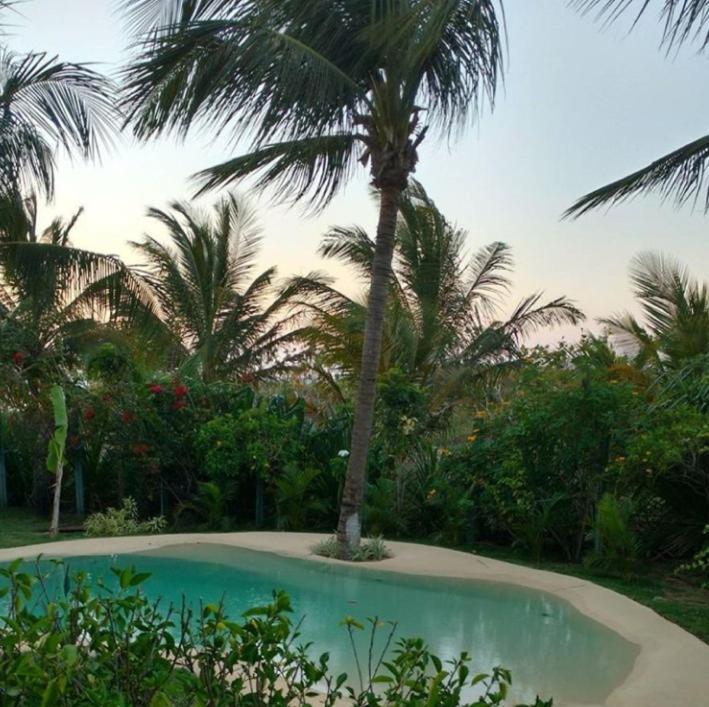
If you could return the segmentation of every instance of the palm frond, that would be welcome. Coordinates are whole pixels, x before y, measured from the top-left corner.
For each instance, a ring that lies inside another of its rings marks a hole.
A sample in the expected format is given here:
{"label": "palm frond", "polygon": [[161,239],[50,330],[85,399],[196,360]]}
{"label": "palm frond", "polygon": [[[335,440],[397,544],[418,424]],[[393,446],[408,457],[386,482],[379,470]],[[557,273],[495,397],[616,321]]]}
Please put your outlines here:
{"label": "palm frond", "polygon": [[194,178],[199,186],[198,195],[210,190],[230,185],[254,173],[258,173],[254,188],[261,191],[272,187],[280,200],[298,201],[309,196],[310,204],[317,210],[324,207],[350,177],[354,166],[353,150],[357,138],[351,135],[340,134],[271,144],[248,154],[232,159],[199,172]]}
{"label": "palm frond", "polygon": [[0,174],[5,179],[12,179],[19,189],[33,183],[51,197],[53,186],[53,152],[55,144],[61,146],[71,155],[76,154],[85,158],[96,158],[102,149],[111,144],[117,116],[112,82],[85,65],[61,61],[44,53],[15,54],[0,47]]}
{"label": "palm frond", "polygon": [[406,65],[418,68],[419,76],[406,87],[411,93],[420,91],[428,100],[433,119],[431,123],[443,132],[449,134],[464,126],[473,118],[477,117],[485,99],[493,107],[504,64],[504,11],[501,3],[490,0],[425,0],[411,4],[409,12],[403,17],[392,18],[387,27],[388,32],[380,32],[381,39],[402,46]]}
{"label": "palm frond", "polygon": [[647,252],[638,254],[631,262],[630,277],[634,294],[642,310],[644,323],[639,322],[636,317],[626,313],[600,320],[609,330],[619,343],[637,355],[640,364],[651,363],[658,367],[682,365],[688,359],[709,352],[709,285],[693,280],[687,268],[678,262],[661,254]]}
{"label": "palm frond", "polygon": [[709,186],[706,182],[706,171],[709,158],[709,136],[705,136],[674,151],[632,174],[594,191],[581,198],[565,212],[564,217],[576,218],[600,206],[620,203],[638,194],[656,192],[664,199],[672,199],[679,206],[689,202],[698,203],[704,194],[702,207],[705,213],[709,211]]}
{"label": "palm frond", "polygon": [[324,258],[337,260],[356,269],[359,275],[367,281],[371,278],[375,244],[364,229],[358,226],[349,227],[333,227],[324,235],[318,253]]}
{"label": "palm frond", "polygon": [[510,281],[506,274],[511,270],[513,263],[510,246],[501,242],[494,242],[478,250],[474,257],[468,269],[464,300],[464,307],[474,306],[486,313],[494,312],[499,302],[499,298],[510,289]]}
{"label": "palm frond", "polygon": [[670,49],[688,41],[698,40],[703,50],[709,42],[709,0],[645,0],[571,0],[570,4],[583,12],[596,11],[598,16],[608,22],[613,22],[629,11],[634,14],[633,27],[653,5],[660,10],[660,17],[664,26],[663,41]]}
{"label": "palm frond", "polygon": [[599,319],[599,323],[607,327],[609,333],[617,343],[622,350],[635,357],[640,365],[650,362],[660,363],[658,342],[631,313],[622,313]]}
{"label": "palm frond", "polygon": [[522,299],[508,319],[501,326],[502,330],[517,340],[521,339],[543,328],[567,324],[574,325],[584,322],[585,316],[572,300],[562,296],[549,301],[542,304],[542,293],[536,293]]}

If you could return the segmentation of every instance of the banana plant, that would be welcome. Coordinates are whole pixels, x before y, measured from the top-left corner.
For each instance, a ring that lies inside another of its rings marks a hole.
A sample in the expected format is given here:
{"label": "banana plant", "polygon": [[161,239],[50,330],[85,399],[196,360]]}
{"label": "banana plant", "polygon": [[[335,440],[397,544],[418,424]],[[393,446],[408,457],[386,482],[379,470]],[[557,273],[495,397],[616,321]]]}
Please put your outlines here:
{"label": "banana plant", "polygon": [[54,474],[55,478],[51,520],[49,532],[50,536],[57,536],[59,528],[59,515],[61,496],[61,487],[65,460],[68,420],[64,390],[60,385],[53,385],[50,392],[54,418],[54,432],[48,446],[47,467],[48,471]]}

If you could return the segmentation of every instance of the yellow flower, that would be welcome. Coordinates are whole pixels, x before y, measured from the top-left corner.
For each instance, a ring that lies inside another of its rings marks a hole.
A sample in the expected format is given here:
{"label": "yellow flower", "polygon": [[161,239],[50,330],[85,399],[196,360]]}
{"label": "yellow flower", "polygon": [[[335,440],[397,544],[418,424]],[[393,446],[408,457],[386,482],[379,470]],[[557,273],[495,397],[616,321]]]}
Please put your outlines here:
{"label": "yellow flower", "polygon": [[476,434],[472,434],[467,437],[467,441],[473,443],[471,442],[475,442],[477,438],[477,436]]}
{"label": "yellow flower", "polygon": [[482,410],[478,411],[477,411],[474,416],[477,418],[482,418],[486,417],[486,411]]}

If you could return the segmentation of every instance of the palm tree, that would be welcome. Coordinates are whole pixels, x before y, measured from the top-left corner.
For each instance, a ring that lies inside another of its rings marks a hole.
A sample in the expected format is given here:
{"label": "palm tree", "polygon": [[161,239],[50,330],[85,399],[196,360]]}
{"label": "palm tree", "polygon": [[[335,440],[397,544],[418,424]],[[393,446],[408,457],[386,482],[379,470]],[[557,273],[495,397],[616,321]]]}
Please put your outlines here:
{"label": "palm tree", "polygon": [[684,266],[660,254],[646,252],[635,257],[631,263],[630,276],[635,295],[643,314],[644,323],[628,312],[601,320],[620,344],[631,350],[637,357],[638,364],[654,366],[660,370],[681,367],[694,357],[709,354],[709,286],[692,278]]}
{"label": "palm tree", "polygon": [[139,3],[124,1],[132,24],[146,33],[140,55],[125,73],[127,85],[125,105],[137,135],[144,139],[171,130],[185,135],[194,124],[251,139],[250,151],[202,171],[198,177],[202,190],[217,188],[258,172],[257,187],[280,187],[282,197],[323,207],[353,173],[358,162],[369,169],[372,184],[379,194],[379,217],[349,462],[337,533],[344,556],[359,544],[361,507],[375,399],[376,380],[399,201],[418,160],[418,149],[430,127],[447,136],[455,135],[478,114],[483,100],[494,101],[503,55],[497,0],[260,0],[204,0],[144,0]]}
{"label": "palm tree", "polygon": [[[678,148],[629,175],[591,192],[581,198],[568,209],[565,216],[577,217],[602,205],[619,203],[638,194],[654,192],[659,193],[663,199],[672,198],[678,205],[699,201],[704,190],[703,207],[705,213],[709,211],[709,192],[705,178],[706,167],[709,162],[709,134]],[[664,26],[664,44],[670,49],[690,40],[698,40],[703,51],[709,43],[709,0],[658,0],[657,6],[661,6],[661,15]],[[573,5],[585,12],[597,9],[600,16],[612,22],[634,6],[637,10],[635,22],[654,4],[650,0],[572,0]]]}
{"label": "palm tree", "polygon": [[[396,232],[393,274],[379,370],[398,367],[422,385],[430,386],[435,381],[438,390],[446,380],[448,391],[460,396],[473,381],[493,378],[521,356],[521,341],[537,328],[566,323],[576,324],[583,319],[582,313],[565,296],[543,303],[540,292],[523,298],[508,319],[498,320],[499,304],[511,285],[507,276],[512,264],[509,246],[498,242],[482,247],[467,263],[463,253],[468,233],[450,224],[419,183],[413,182],[402,198]],[[325,278],[317,278],[302,286],[310,295],[308,305],[315,314],[310,336],[316,356],[326,369],[351,377],[359,376],[359,361],[355,353],[361,343],[362,322],[366,319],[366,303],[351,299],[331,287]],[[375,242],[361,227],[333,228],[325,237],[320,252],[324,257],[338,260],[355,269],[362,280],[369,283],[375,252]]]}
{"label": "palm tree", "polygon": [[[86,65],[61,61],[44,53],[15,54],[5,47],[0,46],[0,195],[37,192],[51,199],[54,189],[55,156],[59,147],[69,154],[94,159],[110,141],[117,115],[112,83]],[[12,4],[0,2],[0,11]]]}
{"label": "palm tree", "polygon": [[[44,393],[49,383],[63,382],[70,376],[78,355],[96,338],[125,327],[154,321],[152,302],[144,288],[118,258],[75,248],[71,242],[71,232],[82,210],[68,220],[56,219],[44,230],[37,230],[37,197],[22,199],[15,195],[0,200],[0,415],[9,410],[27,409],[40,438],[43,433],[43,414],[47,397]],[[41,506],[45,501],[47,474],[43,465],[33,469],[33,499]]]}
{"label": "palm tree", "polygon": [[253,276],[261,235],[250,208],[233,195],[228,195],[216,204],[212,214],[205,214],[183,202],[172,202],[169,212],[152,207],[147,214],[166,228],[169,241],[166,245],[150,235],[132,244],[144,259],[145,271],[137,270],[159,304],[161,320],[171,333],[173,345],[184,367],[197,369],[207,381],[226,377],[250,380],[273,375],[298,358],[298,352],[292,350],[300,336],[295,324],[299,313],[291,307],[297,288],[286,287],[274,293],[275,267]]}
{"label": "palm tree", "polygon": [[37,228],[37,198],[33,195],[25,200],[16,196],[0,199],[0,340],[5,348],[9,346],[14,350],[1,352],[5,359],[14,357],[15,371],[24,380],[37,382],[50,370],[61,370],[67,362],[68,347],[103,325],[121,326],[138,320],[139,315],[151,315],[152,305],[148,292],[118,258],[77,248],[71,244],[71,232],[81,213],[81,209],[68,220],[56,219],[40,233]]}

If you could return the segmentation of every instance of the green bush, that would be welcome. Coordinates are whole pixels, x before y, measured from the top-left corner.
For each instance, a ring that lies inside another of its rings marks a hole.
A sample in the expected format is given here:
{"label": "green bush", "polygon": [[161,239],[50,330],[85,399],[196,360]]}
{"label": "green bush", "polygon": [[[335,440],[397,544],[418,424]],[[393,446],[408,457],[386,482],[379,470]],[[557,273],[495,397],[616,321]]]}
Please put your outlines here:
{"label": "green bush", "polygon": [[[166,707],[184,705],[302,707],[315,704],[331,707],[343,696],[355,707],[424,707],[428,705],[440,707],[488,707],[505,704],[511,674],[500,667],[479,676],[471,672],[467,653],[444,665],[420,639],[400,640],[389,659],[374,655],[358,664],[371,666],[358,691],[349,686],[347,674],[332,678],[328,672],[328,654],[312,659],[308,646],[299,646],[297,629],[290,620],[291,606],[287,595],[275,592],[272,604],[248,610],[239,621],[227,617],[221,604],[206,603],[196,616],[186,605],[164,608],[147,600],[139,586],[149,577],[130,568],[114,569],[120,591],[93,593],[83,575],[64,576],[63,592],[50,593],[48,580],[21,573],[19,560],[0,572],[7,582],[0,590],[8,609],[0,620],[0,704],[87,707],[92,704],[107,707]],[[478,684],[483,687],[483,696],[471,702],[462,697],[463,689]],[[349,633],[361,630],[365,627],[349,617],[344,622]],[[381,631],[381,622],[371,620],[372,632]],[[553,703],[537,699],[534,707],[548,707]],[[394,628],[386,641],[390,645]]]}
{"label": "green bush", "polygon": [[[382,537],[375,537],[370,539],[362,539],[359,549],[355,553],[351,555],[351,560],[356,562],[379,561],[388,558],[392,556]],[[339,545],[336,536],[332,536],[316,544],[312,549],[314,554],[333,559],[340,559],[340,554]]]}
{"label": "green bush", "polygon": [[95,537],[126,536],[144,534],[154,534],[164,532],[167,523],[163,517],[156,517],[143,521],[139,520],[137,504],[133,498],[127,497],[123,501],[122,506],[118,509],[110,507],[104,512],[95,513],[89,516],[84,523],[84,528],[87,535]]}
{"label": "green bush", "polygon": [[586,565],[593,567],[597,567],[607,571],[619,572],[628,578],[637,569],[638,563],[639,544],[637,536],[632,527],[633,504],[631,500],[627,498],[620,499],[607,492],[601,499],[596,510],[596,518],[593,531],[594,535],[594,549],[586,558]]}
{"label": "green bush", "polygon": [[522,369],[508,400],[479,412],[468,428],[466,443],[454,450],[444,461],[446,477],[457,479],[458,488],[469,490],[477,530],[485,537],[504,541],[510,537],[537,560],[547,548],[562,553],[570,560],[579,560],[584,553],[596,506],[605,489],[616,485],[618,469],[613,462],[624,455],[645,407],[633,383],[604,366],[598,367],[590,352],[581,351],[553,365],[533,360]]}

